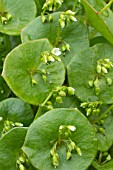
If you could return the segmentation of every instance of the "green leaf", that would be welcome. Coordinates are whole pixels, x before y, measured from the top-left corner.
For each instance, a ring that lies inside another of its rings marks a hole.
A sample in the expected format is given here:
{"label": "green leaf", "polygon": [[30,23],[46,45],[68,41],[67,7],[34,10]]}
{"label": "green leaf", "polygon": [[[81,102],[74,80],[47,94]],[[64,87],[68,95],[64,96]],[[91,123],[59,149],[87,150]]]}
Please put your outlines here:
{"label": "green leaf", "polygon": [[7,98],[9,95],[11,91],[6,83],[2,77],[0,75],[0,101],[1,101]]}
{"label": "green leaf", "polygon": [[83,115],[81,112],[76,109],[55,109],[46,113],[42,116],[35,120],[29,128],[23,148],[24,152],[26,153],[32,164],[35,168],[42,170],[47,169],[52,170],[55,168],[52,164],[52,159],[50,155],[50,151],[52,148],[51,141],[54,140],[56,141],[58,138],[58,130],[61,125],[71,125],[76,127],[76,131],[72,133],[71,138],[72,141],[76,143],[77,146],[81,149],[82,155],[83,156],[80,156],[75,152],[72,153],[72,159],[68,160],[66,160],[66,150],[65,146],[61,145],[58,147],[59,161],[59,166],[56,168],[59,170],[67,170],[72,169],[70,170],[80,169],[84,170],[88,168],[95,156],[97,149],[97,141],[95,137],[94,129],[88,121]]}
{"label": "green leaf", "polygon": [[[111,60],[109,61],[113,61],[113,54],[112,56],[113,51],[113,47],[109,45],[105,44],[99,44],[91,48],[88,48],[80,53],[74,57],[72,61],[68,66],[67,70],[68,76],[69,85],[75,88],[75,92],[81,101],[96,101],[98,100],[108,104],[113,102],[112,98],[113,94],[113,85],[110,86],[106,84],[106,79],[103,75],[99,80],[100,80],[100,93],[98,96],[95,94],[94,87],[90,87],[88,83],[89,81],[94,79],[97,73],[96,70],[97,60],[101,59],[108,58]],[[112,67],[107,75],[109,78],[113,79],[113,70]]]}
{"label": "green leaf", "polygon": [[36,12],[36,7],[35,2],[31,0],[27,0],[27,2],[26,4],[26,0],[9,0],[11,1],[7,0],[4,0],[4,12],[9,12],[7,13],[11,14],[12,18],[11,20],[6,23],[8,24],[2,24],[1,19],[0,22],[0,32],[11,35],[19,35],[22,28],[28,24],[29,22],[30,21],[35,18]]}
{"label": "green leaf", "polygon": [[0,120],[0,132],[2,132],[4,126],[3,122],[4,124],[4,120],[7,120],[14,122],[12,123],[18,122],[23,124],[23,126],[29,126],[29,125],[33,120],[34,116],[33,111],[31,107],[28,103],[26,103],[23,101],[17,98],[9,98],[1,102],[0,103],[0,117],[4,118],[3,119],[1,122]]}
{"label": "green leaf", "polygon": [[21,153],[21,149],[24,141],[27,130],[27,128],[15,128],[13,129],[5,135],[4,136],[4,137],[0,139],[0,169],[3,170],[18,170],[16,164],[17,159],[19,158],[19,154]]}
{"label": "green leaf", "polygon": [[102,34],[107,40],[113,44],[113,29],[111,25],[111,22],[113,18],[113,15],[111,11],[109,9],[108,16],[108,17],[103,16],[105,17],[103,17],[97,13],[99,12],[97,11],[85,0],[81,0],[82,4],[84,7],[86,13],[87,23],[89,24]]}
{"label": "green leaf", "polygon": [[[65,42],[69,44],[71,47],[70,51],[68,53],[67,51],[64,57],[62,54],[62,58],[64,65],[70,64],[69,63],[75,54],[78,53],[84,49],[89,46],[89,44],[87,36],[87,31],[86,27],[83,22],[82,19],[78,19],[78,21],[73,23],[74,22],[67,24],[67,25],[63,30],[62,28],[61,33],[62,41],[60,42]],[[54,17],[53,22],[50,22],[42,23],[41,18],[40,16],[36,18],[32,21],[23,29],[22,30],[21,34],[22,42],[26,42],[30,40],[34,40],[42,38],[48,38],[51,43],[54,47],[59,37],[58,28],[59,27],[58,20],[60,16],[61,12],[57,12],[52,14],[50,14]],[[61,45],[63,43],[59,43],[59,48]],[[40,31],[37,31],[38,30]]]}
{"label": "green leaf", "polygon": [[[58,62],[56,61],[49,64],[46,64],[41,61],[41,53],[45,51],[49,51],[49,53],[52,49],[52,47],[47,39],[43,39],[41,40],[31,41],[21,45],[17,47],[8,54],[4,63],[3,73],[2,73],[4,78],[9,86],[16,95],[25,101],[34,105],[37,105],[41,103],[46,99],[49,94],[55,87],[60,86],[63,84],[65,76],[65,71],[62,62]],[[47,71],[47,79],[46,83],[43,79],[41,72],[37,70],[41,70],[44,69]]]}

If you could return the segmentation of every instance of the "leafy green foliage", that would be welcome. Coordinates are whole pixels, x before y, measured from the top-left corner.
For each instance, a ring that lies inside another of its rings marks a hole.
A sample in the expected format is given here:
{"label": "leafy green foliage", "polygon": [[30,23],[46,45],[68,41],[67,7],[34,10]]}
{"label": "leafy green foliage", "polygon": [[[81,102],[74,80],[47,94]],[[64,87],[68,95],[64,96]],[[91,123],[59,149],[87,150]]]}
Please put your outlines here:
{"label": "leafy green foliage", "polygon": [[74,170],[113,170],[113,79],[113,0],[69,0],[41,0],[43,1],[35,0],[9,0],[0,0],[0,91],[0,170],[54,170],[52,169],[67,170],[69,169]]}

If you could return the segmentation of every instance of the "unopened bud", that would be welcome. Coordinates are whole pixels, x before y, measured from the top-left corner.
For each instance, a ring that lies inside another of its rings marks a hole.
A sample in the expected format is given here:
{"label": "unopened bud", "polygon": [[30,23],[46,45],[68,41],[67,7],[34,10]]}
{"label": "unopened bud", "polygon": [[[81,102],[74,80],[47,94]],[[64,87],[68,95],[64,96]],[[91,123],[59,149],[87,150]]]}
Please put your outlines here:
{"label": "unopened bud", "polygon": [[47,76],[43,75],[42,76],[43,79],[46,83],[47,80]]}
{"label": "unopened bud", "polygon": [[97,73],[101,73],[101,68],[102,68],[100,64],[98,64],[96,68],[97,72]]}
{"label": "unopened bud", "polygon": [[76,148],[75,148],[78,154],[78,155],[82,156],[82,153],[80,148],[76,146]]}
{"label": "unopened bud", "polygon": [[69,150],[66,154],[66,160],[69,160],[72,156],[71,152]]}
{"label": "unopened bud", "polygon": [[64,97],[66,96],[66,93],[64,91],[60,91],[59,94],[59,96]]}
{"label": "unopened bud", "polygon": [[93,109],[89,108],[88,107],[86,115],[89,116],[91,114],[92,110]]}
{"label": "unopened bud", "polygon": [[71,87],[69,87],[67,88],[68,92],[69,95],[74,95],[75,93],[75,89]]}
{"label": "unopened bud", "polygon": [[61,103],[62,103],[62,97],[58,96],[56,98],[56,102]]}
{"label": "unopened bud", "polygon": [[108,77],[106,79],[107,84],[110,85],[112,84],[112,79]]}
{"label": "unopened bud", "polygon": [[59,156],[56,152],[53,156],[53,164],[55,167],[59,166]]}
{"label": "unopened bud", "polygon": [[100,89],[101,88],[97,87],[95,89],[95,94],[98,96],[100,93]]}
{"label": "unopened bud", "polygon": [[107,72],[108,74],[108,70],[104,67],[102,65],[102,72],[106,74]]}
{"label": "unopened bud", "polygon": [[89,80],[89,82],[88,83],[90,87],[93,87],[94,83],[94,81],[93,80]]}
{"label": "unopened bud", "polygon": [[73,16],[68,17],[71,19],[69,20],[76,22],[78,20]]}

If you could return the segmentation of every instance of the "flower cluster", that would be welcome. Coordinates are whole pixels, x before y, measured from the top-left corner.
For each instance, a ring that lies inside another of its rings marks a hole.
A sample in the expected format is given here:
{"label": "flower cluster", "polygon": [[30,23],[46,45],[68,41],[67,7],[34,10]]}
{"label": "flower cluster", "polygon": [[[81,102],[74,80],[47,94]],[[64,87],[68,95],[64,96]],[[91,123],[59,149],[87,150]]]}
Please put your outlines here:
{"label": "flower cluster", "polygon": [[60,27],[63,28],[65,27],[67,23],[74,22],[72,21],[76,22],[77,20],[74,15],[75,15],[75,12],[70,11],[72,10],[67,10],[66,12],[62,12],[60,15],[59,22]]}
{"label": "flower cluster", "polygon": [[20,170],[25,170],[30,168],[30,163],[28,159],[22,150],[21,153],[17,161],[17,166],[19,169]]}
{"label": "flower cluster", "polygon": [[45,51],[41,53],[42,58],[41,59],[44,63],[48,64],[52,62],[59,61],[60,63],[61,59],[59,56],[61,55],[61,52],[59,48],[54,48],[50,51],[52,52]]}
{"label": "flower cluster", "polygon": [[3,135],[11,129],[15,127],[23,127],[23,124],[19,122],[13,122],[8,120],[4,120],[1,116],[0,118],[0,121],[4,121],[4,127],[2,132],[2,136]]}
{"label": "flower cluster", "polygon": [[[80,148],[76,145],[74,141],[71,140],[70,135],[72,135],[72,131],[73,133],[76,129],[76,127],[72,125],[67,125],[69,126],[63,125],[62,124],[59,128],[58,135],[58,139],[53,146],[53,147],[50,152],[50,153],[52,157],[52,162],[55,168],[58,166],[59,166],[59,154],[57,152],[57,148],[60,144],[64,144],[65,147],[66,145],[66,160],[69,160],[72,156],[72,151],[75,150],[79,156],[82,156],[82,153]],[[50,142],[53,143],[53,141]]]}
{"label": "flower cluster", "polygon": [[43,6],[42,9],[44,14],[46,11],[53,12],[51,11],[56,11],[56,9],[57,9],[62,5],[63,1],[64,0],[46,0],[46,1]]}
{"label": "flower cluster", "polygon": [[100,112],[100,107],[102,104],[102,102],[100,101],[97,101],[93,102],[85,102],[81,103],[80,107],[81,106],[83,108],[85,108],[86,112],[87,117],[88,116],[92,114],[93,115],[98,115]]}
{"label": "flower cluster", "polygon": [[101,94],[100,93],[100,81],[101,77],[105,77],[107,85],[109,85],[109,87],[112,83],[112,79],[110,77],[106,76],[109,72],[110,70],[113,66],[113,63],[109,60],[111,59],[99,59],[97,62],[96,71],[96,75],[94,79],[89,81],[88,83],[90,87],[93,87],[94,86],[96,96],[97,95]]}
{"label": "flower cluster", "polygon": [[3,24],[7,24],[9,20],[10,21],[12,19],[12,15],[10,13],[6,12],[3,13],[3,15],[0,11],[0,19],[2,23]]}

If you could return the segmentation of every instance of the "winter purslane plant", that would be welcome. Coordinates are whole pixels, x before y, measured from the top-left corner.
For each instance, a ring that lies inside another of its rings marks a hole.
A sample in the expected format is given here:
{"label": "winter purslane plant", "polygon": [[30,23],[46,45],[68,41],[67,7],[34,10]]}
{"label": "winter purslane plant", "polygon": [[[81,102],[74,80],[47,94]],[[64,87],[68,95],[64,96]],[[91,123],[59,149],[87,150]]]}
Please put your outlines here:
{"label": "winter purslane plant", "polygon": [[113,18],[113,0],[69,0],[33,0],[0,0],[0,91],[0,170],[52,170],[56,169],[61,170],[113,170],[113,30],[112,26]]}

